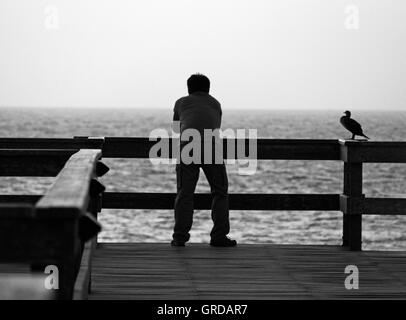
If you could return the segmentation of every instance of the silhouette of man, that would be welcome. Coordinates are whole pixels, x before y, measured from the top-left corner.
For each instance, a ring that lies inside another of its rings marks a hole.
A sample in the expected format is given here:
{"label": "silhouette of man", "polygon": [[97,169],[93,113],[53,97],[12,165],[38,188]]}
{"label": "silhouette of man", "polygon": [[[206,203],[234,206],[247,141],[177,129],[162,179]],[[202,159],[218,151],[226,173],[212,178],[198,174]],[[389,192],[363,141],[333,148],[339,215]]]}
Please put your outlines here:
{"label": "silhouette of man", "polygon": [[[206,76],[201,74],[194,74],[187,80],[188,96],[183,97],[175,102],[173,120],[180,122],[180,131],[181,135],[186,129],[194,129],[198,131],[201,137],[202,145],[199,163],[192,162],[191,164],[185,164],[182,157],[176,166],[177,188],[177,194],[174,207],[175,221],[172,246],[184,246],[190,237],[189,233],[193,222],[193,212],[194,208],[193,201],[194,192],[199,178],[200,169],[201,167],[210,185],[212,197],[211,215],[214,224],[210,234],[211,238],[210,245],[215,246],[230,247],[235,246],[237,242],[228,238],[227,235],[230,231],[229,216],[228,181],[225,164],[223,160],[219,163],[215,161],[204,161],[203,149],[204,150],[204,129],[216,130],[220,128],[221,122],[222,112],[220,103],[213,97],[209,94],[210,82]],[[181,140],[180,149],[181,149],[190,142]]]}

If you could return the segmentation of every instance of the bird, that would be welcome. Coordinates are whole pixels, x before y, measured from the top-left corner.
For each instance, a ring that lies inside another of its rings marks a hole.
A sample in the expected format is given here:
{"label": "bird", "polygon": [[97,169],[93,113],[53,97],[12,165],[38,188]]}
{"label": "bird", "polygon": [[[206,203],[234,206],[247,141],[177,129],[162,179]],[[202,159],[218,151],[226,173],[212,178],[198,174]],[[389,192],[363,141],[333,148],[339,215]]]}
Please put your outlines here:
{"label": "bird", "polygon": [[354,140],[356,135],[364,137],[368,139],[371,139],[363,133],[363,130],[360,124],[355,120],[351,118],[351,112],[347,110],[347,111],[344,112],[345,116],[340,117],[340,122],[343,126],[345,128],[351,132],[352,134],[351,140]]}

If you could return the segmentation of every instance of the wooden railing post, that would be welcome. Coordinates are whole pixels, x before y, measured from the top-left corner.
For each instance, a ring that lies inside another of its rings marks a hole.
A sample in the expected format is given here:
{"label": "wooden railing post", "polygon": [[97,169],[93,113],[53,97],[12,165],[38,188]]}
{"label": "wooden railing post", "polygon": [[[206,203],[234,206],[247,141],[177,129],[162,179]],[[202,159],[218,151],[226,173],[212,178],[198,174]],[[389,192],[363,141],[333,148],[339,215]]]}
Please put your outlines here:
{"label": "wooden railing post", "polygon": [[80,259],[81,244],[79,240],[79,234],[78,213],[76,210],[64,209],[63,212],[64,217],[58,218],[59,210],[50,208],[42,208],[40,207],[36,209],[34,220],[31,223],[30,233],[27,236],[31,242],[28,246],[30,251],[29,256],[32,271],[44,273],[46,265],[55,265],[58,267],[59,283],[59,288],[55,292],[57,299],[66,300],[72,300],[73,288]]}
{"label": "wooden railing post", "polygon": [[344,162],[344,186],[343,195],[341,199],[341,209],[343,212],[343,246],[348,246],[353,251],[360,251],[362,246],[362,205],[364,196],[362,192],[362,163],[358,163]]}
{"label": "wooden railing post", "polygon": [[79,267],[81,254],[81,244],[78,237],[79,227],[77,218],[63,222],[66,224],[65,230],[66,234],[65,239],[69,239],[69,241],[66,241],[65,250],[60,253],[62,257],[59,264],[60,289],[58,293],[58,299],[67,300],[72,299],[73,295],[74,284]]}

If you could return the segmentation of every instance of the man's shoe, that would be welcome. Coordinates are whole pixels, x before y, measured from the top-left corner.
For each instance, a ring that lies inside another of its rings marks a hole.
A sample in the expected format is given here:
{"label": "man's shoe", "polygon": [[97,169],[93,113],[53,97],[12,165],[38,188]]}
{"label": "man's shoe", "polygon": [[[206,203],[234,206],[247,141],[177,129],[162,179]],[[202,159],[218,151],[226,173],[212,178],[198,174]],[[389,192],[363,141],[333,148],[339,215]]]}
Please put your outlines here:
{"label": "man's shoe", "polygon": [[177,240],[172,240],[171,242],[171,246],[178,247],[185,247],[185,242],[184,242]]}
{"label": "man's shoe", "polygon": [[211,246],[218,247],[233,247],[237,245],[237,241],[235,240],[231,240],[230,238],[226,237],[225,238],[217,240],[211,241],[210,244]]}

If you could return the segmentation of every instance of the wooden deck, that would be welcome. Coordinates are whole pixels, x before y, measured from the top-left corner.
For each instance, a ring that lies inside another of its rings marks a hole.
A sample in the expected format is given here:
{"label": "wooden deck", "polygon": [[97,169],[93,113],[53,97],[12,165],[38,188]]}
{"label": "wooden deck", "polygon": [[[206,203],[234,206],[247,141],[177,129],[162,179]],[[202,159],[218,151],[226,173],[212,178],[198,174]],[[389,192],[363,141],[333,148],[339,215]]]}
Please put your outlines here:
{"label": "wooden deck", "polygon": [[[92,291],[88,299],[346,299],[406,299],[406,252],[370,251],[352,252],[337,246],[283,245],[240,245],[235,248],[213,248],[205,244],[190,244],[183,248],[170,247],[169,244],[145,243],[125,243],[115,244],[103,243],[98,245],[92,264]],[[347,275],[344,271],[347,265],[356,265],[359,270],[359,290],[345,290],[344,282]]]}

